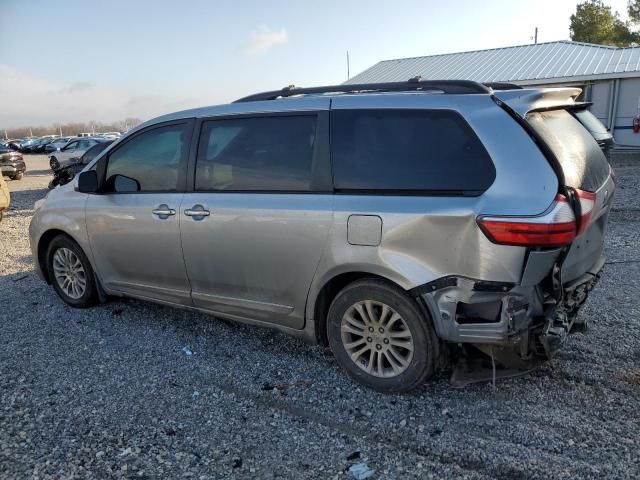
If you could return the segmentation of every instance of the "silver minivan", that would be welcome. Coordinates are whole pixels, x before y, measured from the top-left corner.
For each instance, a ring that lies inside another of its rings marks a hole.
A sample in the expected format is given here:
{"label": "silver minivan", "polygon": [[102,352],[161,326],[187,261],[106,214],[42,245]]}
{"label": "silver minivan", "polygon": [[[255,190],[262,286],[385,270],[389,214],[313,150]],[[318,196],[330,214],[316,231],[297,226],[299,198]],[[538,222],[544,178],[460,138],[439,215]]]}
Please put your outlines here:
{"label": "silver minivan", "polygon": [[330,346],[339,364],[356,380],[382,392],[399,392],[417,388],[453,357],[476,356],[504,368],[525,370],[558,351],[569,333],[587,325],[577,314],[604,266],[603,242],[616,180],[598,144],[569,111],[580,92],[579,88],[501,90],[468,81],[426,81],[414,79],[408,82],[288,89],[253,95],[227,105],[178,112],[143,123],[110,146],[70,183],[51,192],[38,206],[30,226],[30,240],[37,271],[69,306],[88,307],[111,296],[124,296],[207,312],[223,318],[270,327]]}

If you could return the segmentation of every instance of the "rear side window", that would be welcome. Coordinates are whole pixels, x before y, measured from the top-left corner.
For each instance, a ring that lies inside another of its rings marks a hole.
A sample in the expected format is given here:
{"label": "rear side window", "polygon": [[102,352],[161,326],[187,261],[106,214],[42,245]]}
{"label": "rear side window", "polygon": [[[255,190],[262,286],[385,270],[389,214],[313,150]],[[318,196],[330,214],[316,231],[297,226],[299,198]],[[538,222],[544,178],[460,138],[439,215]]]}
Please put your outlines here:
{"label": "rear side window", "polygon": [[566,110],[555,110],[543,112],[531,112],[525,117],[529,123],[540,136],[558,159],[564,174],[566,186],[594,192],[605,182],[609,174],[609,166],[604,154],[591,134]]}
{"label": "rear side window", "polygon": [[495,181],[495,168],[487,152],[472,129],[458,113],[450,110],[385,110],[334,110],[331,117],[332,147],[332,158],[335,188],[340,191],[380,191],[479,195]]}
{"label": "rear side window", "polygon": [[316,129],[317,117],[313,114],[299,116],[275,116],[214,120],[203,123],[196,166],[195,189],[201,191],[310,191],[312,186],[313,154],[316,141]]}

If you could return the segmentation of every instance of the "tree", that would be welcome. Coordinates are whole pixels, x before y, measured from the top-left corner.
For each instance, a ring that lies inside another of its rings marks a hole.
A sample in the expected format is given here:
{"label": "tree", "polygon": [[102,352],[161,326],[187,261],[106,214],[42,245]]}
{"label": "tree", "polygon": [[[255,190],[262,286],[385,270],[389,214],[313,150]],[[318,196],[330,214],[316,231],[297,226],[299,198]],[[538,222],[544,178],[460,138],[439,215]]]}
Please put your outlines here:
{"label": "tree", "polygon": [[[575,14],[570,16],[570,25],[571,39],[576,41],[617,46],[628,46],[638,42],[640,38],[640,34],[631,29],[631,22],[626,22],[621,19],[618,12],[614,12],[600,0],[588,0],[577,5]],[[633,22],[637,17],[640,21],[640,0],[630,0],[628,7],[628,13]]]}
{"label": "tree", "polygon": [[627,9],[628,13],[630,19],[633,24],[640,24],[640,0],[629,0]]}

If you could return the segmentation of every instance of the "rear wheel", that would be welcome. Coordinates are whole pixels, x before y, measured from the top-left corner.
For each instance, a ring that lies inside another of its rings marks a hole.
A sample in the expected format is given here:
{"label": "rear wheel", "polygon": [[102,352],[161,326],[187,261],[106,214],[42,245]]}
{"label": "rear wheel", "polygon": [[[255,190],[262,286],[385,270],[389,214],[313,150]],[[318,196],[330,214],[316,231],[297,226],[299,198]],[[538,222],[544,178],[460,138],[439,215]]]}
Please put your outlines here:
{"label": "rear wheel", "polygon": [[97,301],[98,295],[92,268],[82,249],[72,240],[64,235],[60,235],[52,240],[47,251],[47,265],[48,275],[54,288],[63,301],[76,308],[84,308],[94,305]]}
{"label": "rear wheel", "polygon": [[428,318],[425,318],[416,302],[399,288],[378,280],[360,280],[348,286],[337,295],[330,307],[327,322],[327,330],[330,346],[338,362],[352,378],[365,385],[380,392],[391,393],[405,392],[416,388],[433,375],[436,361],[436,339]]}
{"label": "rear wheel", "polygon": [[50,159],[50,168],[53,170],[59,169],[60,165],[56,157],[52,156]]}

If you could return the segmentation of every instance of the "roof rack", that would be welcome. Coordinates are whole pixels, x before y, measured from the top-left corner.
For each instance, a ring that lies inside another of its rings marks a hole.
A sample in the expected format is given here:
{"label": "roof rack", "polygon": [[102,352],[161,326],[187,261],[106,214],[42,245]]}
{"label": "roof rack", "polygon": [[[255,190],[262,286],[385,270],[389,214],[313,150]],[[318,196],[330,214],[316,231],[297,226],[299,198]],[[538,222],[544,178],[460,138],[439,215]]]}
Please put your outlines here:
{"label": "roof rack", "polygon": [[493,90],[506,90],[523,89],[523,87],[522,86],[511,83],[505,82],[489,82],[483,84]]}
{"label": "roof rack", "polygon": [[490,94],[492,89],[480,83],[466,80],[424,80],[419,75],[404,82],[374,83],[355,84],[300,88],[291,85],[280,90],[270,91],[251,95],[237,100],[232,103],[271,100],[305,94],[342,93],[381,92],[424,91],[437,91],[449,94]]}

